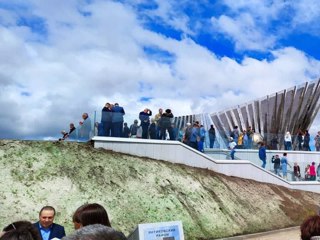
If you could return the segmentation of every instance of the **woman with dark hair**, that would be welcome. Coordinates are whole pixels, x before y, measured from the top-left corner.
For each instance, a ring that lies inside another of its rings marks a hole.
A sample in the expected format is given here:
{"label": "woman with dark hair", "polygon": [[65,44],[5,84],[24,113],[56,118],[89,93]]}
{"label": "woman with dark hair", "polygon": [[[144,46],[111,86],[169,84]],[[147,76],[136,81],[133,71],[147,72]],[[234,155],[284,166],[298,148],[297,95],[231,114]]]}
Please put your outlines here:
{"label": "woman with dark hair", "polygon": [[104,207],[99,204],[95,203],[91,203],[93,204],[85,204],[78,208],[74,214],[73,218],[73,222],[80,224],[79,227],[81,227],[94,224],[101,224],[106,226],[111,227],[111,226],[107,212]]}
{"label": "woman with dark hair", "polygon": [[74,212],[72,219],[74,225],[74,229],[76,230],[80,228],[81,228],[82,224],[81,223],[81,215],[83,208],[87,206],[89,204],[85,204],[81,206]]}
{"label": "woman with dark hair", "polygon": [[18,221],[10,224],[3,229],[3,232],[1,237],[0,238],[2,240],[21,240],[19,239],[28,240],[41,240],[41,236],[39,234],[38,230],[34,227],[32,223],[28,221]]}
{"label": "woman with dark hair", "polygon": [[310,217],[303,222],[300,227],[301,235],[301,239],[304,240],[320,240],[320,216],[316,215]]}

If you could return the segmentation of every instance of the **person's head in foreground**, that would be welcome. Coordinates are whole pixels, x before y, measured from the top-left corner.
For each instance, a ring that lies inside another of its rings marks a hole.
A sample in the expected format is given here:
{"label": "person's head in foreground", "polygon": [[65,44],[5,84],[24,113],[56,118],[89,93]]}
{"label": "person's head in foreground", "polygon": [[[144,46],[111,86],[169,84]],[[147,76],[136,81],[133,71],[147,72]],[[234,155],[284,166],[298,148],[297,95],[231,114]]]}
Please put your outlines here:
{"label": "person's head in foreground", "polygon": [[30,221],[18,221],[10,224],[4,228],[0,238],[2,240],[41,240],[41,238],[37,230]]}
{"label": "person's head in foreground", "polygon": [[301,239],[304,240],[320,240],[320,217],[319,215],[315,215],[308,218],[302,223],[300,227],[301,235]]}
{"label": "person's head in foreground", "polygon": [[75,231],[74,233],[62,238],[62,240],[127,240],[127,238],[121,233],[116,231],[110,227],[105,226],[100,224],[92,224],[94,225],[89,225],[81,228]]}
{"label": "person's head in foreground", "polygon": [[73,222],[78,224],[74,224],[76,229],[82,227],[89,225],[96,224],[101,224],[106,226],[111,227],[111,226],[107,212],[104,207],[99,204],[95,203],[90,203],[92,204],[85,204],[79,207],[74,214],[73,218]]}
{"label": "person's head in foreground", "polygon": [[74,212],[72,219],[74,225],[74,229],[76,230],[82,227],[81,220],[81,215],[83,208],[87,206],[89,204],[85,204],[81,206]]}

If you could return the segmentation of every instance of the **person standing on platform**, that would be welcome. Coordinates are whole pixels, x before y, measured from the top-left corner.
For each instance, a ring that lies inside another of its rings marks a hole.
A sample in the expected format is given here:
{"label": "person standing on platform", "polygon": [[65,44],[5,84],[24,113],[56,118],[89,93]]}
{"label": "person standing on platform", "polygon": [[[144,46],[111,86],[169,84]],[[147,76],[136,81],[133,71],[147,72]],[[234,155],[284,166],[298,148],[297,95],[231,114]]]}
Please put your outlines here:
{"label": "person standing on platform", "polygon": [[121,137],[123,126],[125,112],[123,108],[124,107],[119,106],[119,104],[117,103],[115,103],[111,110],[112,110],[112,121],[111,136],[114,137]]}
{"label": "person standing on platform", "polygon": [[172,124],[171,122],[173,118],[173,115],[171,109],[166,109],[164,113],[163,113],[161,117],[158,121],[159,125],[160,125],[161,131],[162,140],[166,140],[166,131],[168,131],[170,140],[174,140]]}
{"label": "person standing on platform", "polygon": [[209,131],[208,129],[209,136],[210,148],[213,148],[216,136],[215,129],[213,126],[214,125],[211,125]]}
{"label": "person standing on platform", "polygon": [[274,171],[276,175],[280,176],[280,160],[279,155],[276,155],[272,157],[272,162],[274,165]]}
{"label": "person standing on platform", "polygon": [[198,142],[198,149],[200,152],[204,152],[204,148],[205,138],[206,131],[203,125],[200,125],[199,131],[200,137],[200,138]]}
{"label": "person standing on platform", "polygon": [[254,130],[253,130],[251,126],[249,126],[247,130],[248,141],[248,145],[247,147],[248,149],[252,149],[253,141]]}
{"label": "person standing on platform", "polygon": [[320,150],[320,131],[318,131],[318,132],[314,139],[315,144],[315,148],[318,153]]}
{"label": "person standing on platform", "polygon": [[301,177],[300,167],[297,163],[296,161],[294,164],[294,174],[293,172],[294,176],[294,180],[296,181],[300,181]]}
{"label": "person standing on platform", "polygon": [[89,117],[88,113],[83,113],[82,115],[83,121],[80,121],[79,124],[80,125],[79,130],[79,140],[82,141],[88,141],[90,139],[91,131],[91,119]]}
{"label": "person standing on platform", "polygon": [[317,173],[318,181],[320,181],[320,162],[317,167],[317,171],[316,169]]}
{"label": "person standing on platform", "polygon": [[125,121],[122,131],[122,137],[125,138],[129,138],[130,132],[130,130],[126,122]]}
{"label": "person standing on platform", "polygon": [[280,161],[282,170],[283,178],[287,180],[287,168],[288,166],[291,167],[289,163],[288,162],[287,157],[287,153],[283,153],[283,156]]}
{"label": "person standing on platform", "polygon": [[287,131],[284,137],[284,140],[285,150],[292,150],[292,139],[291,135],[289,131]]}
{"label": "person standing on platform", "polygon": [[141,112],[139,114],[139,118],[141,122],[140,126],[142,127],[142,138],[144,139],[148,139],[148,130],[150,123],[150,116],[152,116],[152,111],[150,109],[146,108]]}
{"label": "person standing on platform", "polygon": [[232,137],[229,138],[230,143],[229,141],[230,156],[233,161],[235,158],[235,154],[236,150],[235,149],[237,145]]}
{"label": "person standing on platform", "polygon": [[315,162],[312,162],[311,166],[310,167],[310,181],[315,181],[316,179],[316,173]]}
{"label": "person standing on platform", "polygon": [[107,137],[111,136],[112,120],[112,105],[110,103],[106,103],[102,110],[101,115],[101,122],[103,130],[103,136],[107,136]]}
{"label": "person standing on platform", "polygon": [[196,123],[194,123],[192,128],[191,131],[190,137],[189,140],[189,146],[197,150],[198,150],[198,142],[200,138],[199,125]]}
{"label": "person standing on platform", "polygon": [[264,142],[262,142],[260,143],[259,152],[259,158],[262,162],[262,166],[260,167],[265,168],[266,166],[266,158],[267,158],[266,154],[266,150]]}
{"label": "person standing on platform", "polygon": [[304,135],[301,129],[299,129],[297,138],[298,140],[298,150],[301,151],[303,150],[303,139]]}
{"label": "person standing on platform", "polygon": [[162,139],[161,131],[160,122],[161,117],[163,113],[163,109],[161,108],[159,108],[158,112],[155,116],[154,118],[156,126],[156,138],[158,139]]}
{"label": "person standing on platform", "polygon": [[310,135],[308,131],[309,130],[305,130],[305,134],[303,140],[303,150],[306,151],[311,151],[310,146]]}
{"label": "person standing on platform", "polygon": [[149,127],[149,133],[150,139],[157,139],[157,127],[154,119],[151,119],[151,123]]}

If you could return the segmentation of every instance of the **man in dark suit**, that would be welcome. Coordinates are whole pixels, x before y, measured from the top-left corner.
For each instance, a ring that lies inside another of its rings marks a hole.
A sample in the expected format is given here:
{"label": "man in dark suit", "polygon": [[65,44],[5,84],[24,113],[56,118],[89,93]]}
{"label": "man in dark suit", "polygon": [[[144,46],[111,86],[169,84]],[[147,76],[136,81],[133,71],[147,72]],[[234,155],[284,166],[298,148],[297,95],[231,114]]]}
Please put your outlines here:
{"label": "man in dark suit", "polygon": [[55,215],[55,209],[51,206],[45,206],[40,210],[39,215],[39,221],[35,223],[34,224],[38,230],[42,238],[42,240],[50,240],[55,238],[59,239],[63,238],[66,234],[65,233],[64,227],[58,224],[53,223]]}

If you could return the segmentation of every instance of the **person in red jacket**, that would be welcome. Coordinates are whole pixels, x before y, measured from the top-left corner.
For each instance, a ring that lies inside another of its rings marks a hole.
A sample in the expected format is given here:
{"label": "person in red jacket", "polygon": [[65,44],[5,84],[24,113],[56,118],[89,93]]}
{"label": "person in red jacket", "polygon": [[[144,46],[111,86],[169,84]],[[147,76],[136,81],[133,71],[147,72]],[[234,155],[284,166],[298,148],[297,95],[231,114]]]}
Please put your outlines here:
{"label": "person in red jacket", "polygon": [[315,162],[312,162],[312,165],[310,167],[310,179],[311,181],[315,181],[316,179],[316,175]]}

